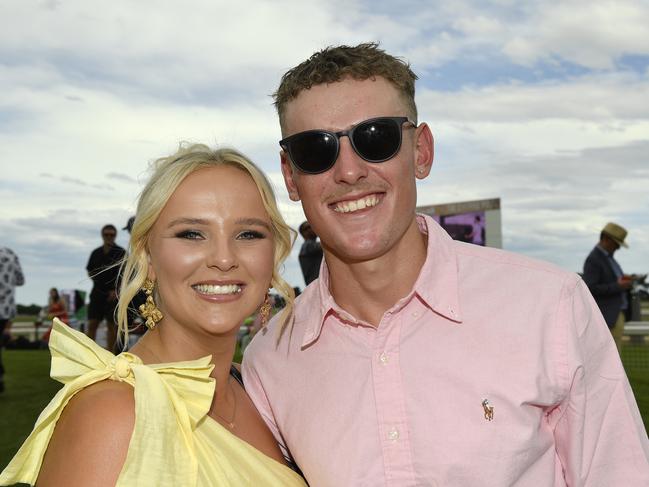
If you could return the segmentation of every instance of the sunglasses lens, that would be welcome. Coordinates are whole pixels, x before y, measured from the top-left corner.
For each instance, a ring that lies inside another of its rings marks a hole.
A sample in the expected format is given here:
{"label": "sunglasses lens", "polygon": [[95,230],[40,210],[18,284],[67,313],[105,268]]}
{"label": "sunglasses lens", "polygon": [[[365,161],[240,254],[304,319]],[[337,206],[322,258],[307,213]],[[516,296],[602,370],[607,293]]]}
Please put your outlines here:
{"label": "sunglasses lens", "polygon": [[401,142],[401,128],[395,120],[389,119],[376,119],[358,125],[355,129],[353,135],[353,143],[359,155],[369,162],[381,162],[391,158],[398,152]]}
{"label": "sunglasses lens", "polygon": [[298,134],[287,142],[288,151],[294,164],[302,171],[313,174],[323,172],[332,167],[337,156],[337,152],[338,144],[335,136],[326,132],[314,131]]}

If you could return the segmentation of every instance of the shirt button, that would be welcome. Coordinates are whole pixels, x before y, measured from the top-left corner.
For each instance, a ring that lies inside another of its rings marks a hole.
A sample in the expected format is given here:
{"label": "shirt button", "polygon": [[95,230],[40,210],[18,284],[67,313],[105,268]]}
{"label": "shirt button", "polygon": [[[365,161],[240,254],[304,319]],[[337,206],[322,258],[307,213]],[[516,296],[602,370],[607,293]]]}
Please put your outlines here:
{"label": "shirt button", "polygon": [[388,435],[387,436],[390,441],[397,441],[399,438],[399,432],[396,428],[392,428],[388,433]]}
{"label": "shirt button", "polygon": [[387,365],[388,361],[389,363],[389,358],[387,354],[384,352],[382,352],[379,357],[380,362],[384,365]]}
{"label": "shirt button", "polygon": [[415,318],[419,316],[419,313],[416,311],[412,313],[412,317],[416,317]]}

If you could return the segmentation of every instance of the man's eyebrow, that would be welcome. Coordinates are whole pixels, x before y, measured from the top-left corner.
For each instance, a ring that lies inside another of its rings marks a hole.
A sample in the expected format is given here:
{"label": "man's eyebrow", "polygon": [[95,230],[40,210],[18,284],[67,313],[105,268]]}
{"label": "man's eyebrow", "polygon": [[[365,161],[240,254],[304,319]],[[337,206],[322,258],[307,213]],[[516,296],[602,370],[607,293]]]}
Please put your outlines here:
{"label": "man's eyebrow", "polygon": [[270,226],[267,222],[263,220],[258,218],[251,217],[249,218],[241,218],[236,220],[235,223],[240,225],[244,225],[261,226],[265,228],[269,231],[271,231],[271,227]]}

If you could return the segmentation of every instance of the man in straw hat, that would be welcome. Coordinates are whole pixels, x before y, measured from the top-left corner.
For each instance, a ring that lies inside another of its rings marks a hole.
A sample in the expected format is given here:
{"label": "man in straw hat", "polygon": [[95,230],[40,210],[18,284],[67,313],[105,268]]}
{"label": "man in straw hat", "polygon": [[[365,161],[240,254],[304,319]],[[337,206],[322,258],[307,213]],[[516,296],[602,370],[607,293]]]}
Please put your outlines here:
{"label": "man in straw hat", "polygon": [[619,352],[624,328],[625,312],[628,307],[627,291],[632,287],[632,277],[624,274],[619,263],[613,258],[614,254],[621,246],[628,247],[625,241],[627,230],[618,224],[610,222],[601,230],[599,242],[591,252],[584,263],[583,278],[598,305],[611,332]]}

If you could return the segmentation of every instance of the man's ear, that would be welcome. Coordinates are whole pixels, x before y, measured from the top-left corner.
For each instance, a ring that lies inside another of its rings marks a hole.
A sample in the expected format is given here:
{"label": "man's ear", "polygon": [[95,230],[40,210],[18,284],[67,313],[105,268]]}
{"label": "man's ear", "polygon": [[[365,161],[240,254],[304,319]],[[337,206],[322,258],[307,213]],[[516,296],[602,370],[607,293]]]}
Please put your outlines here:
{"label": "man's ear", "polygon": [[292,201],[300,201],[300,197],[295,180],[295,170],[290,162],[288,154],[283,150],[280,151],[281,164],[281,168],[285,183],[289,196]]}
{"label": "man's ear", "polygon": [[431,131],[429,127],[426,123],[420,123],[416,130],[415,165],[415,174],[418,179],[423,179],[427,177],[432,167],[434,156],[434,139]]}

